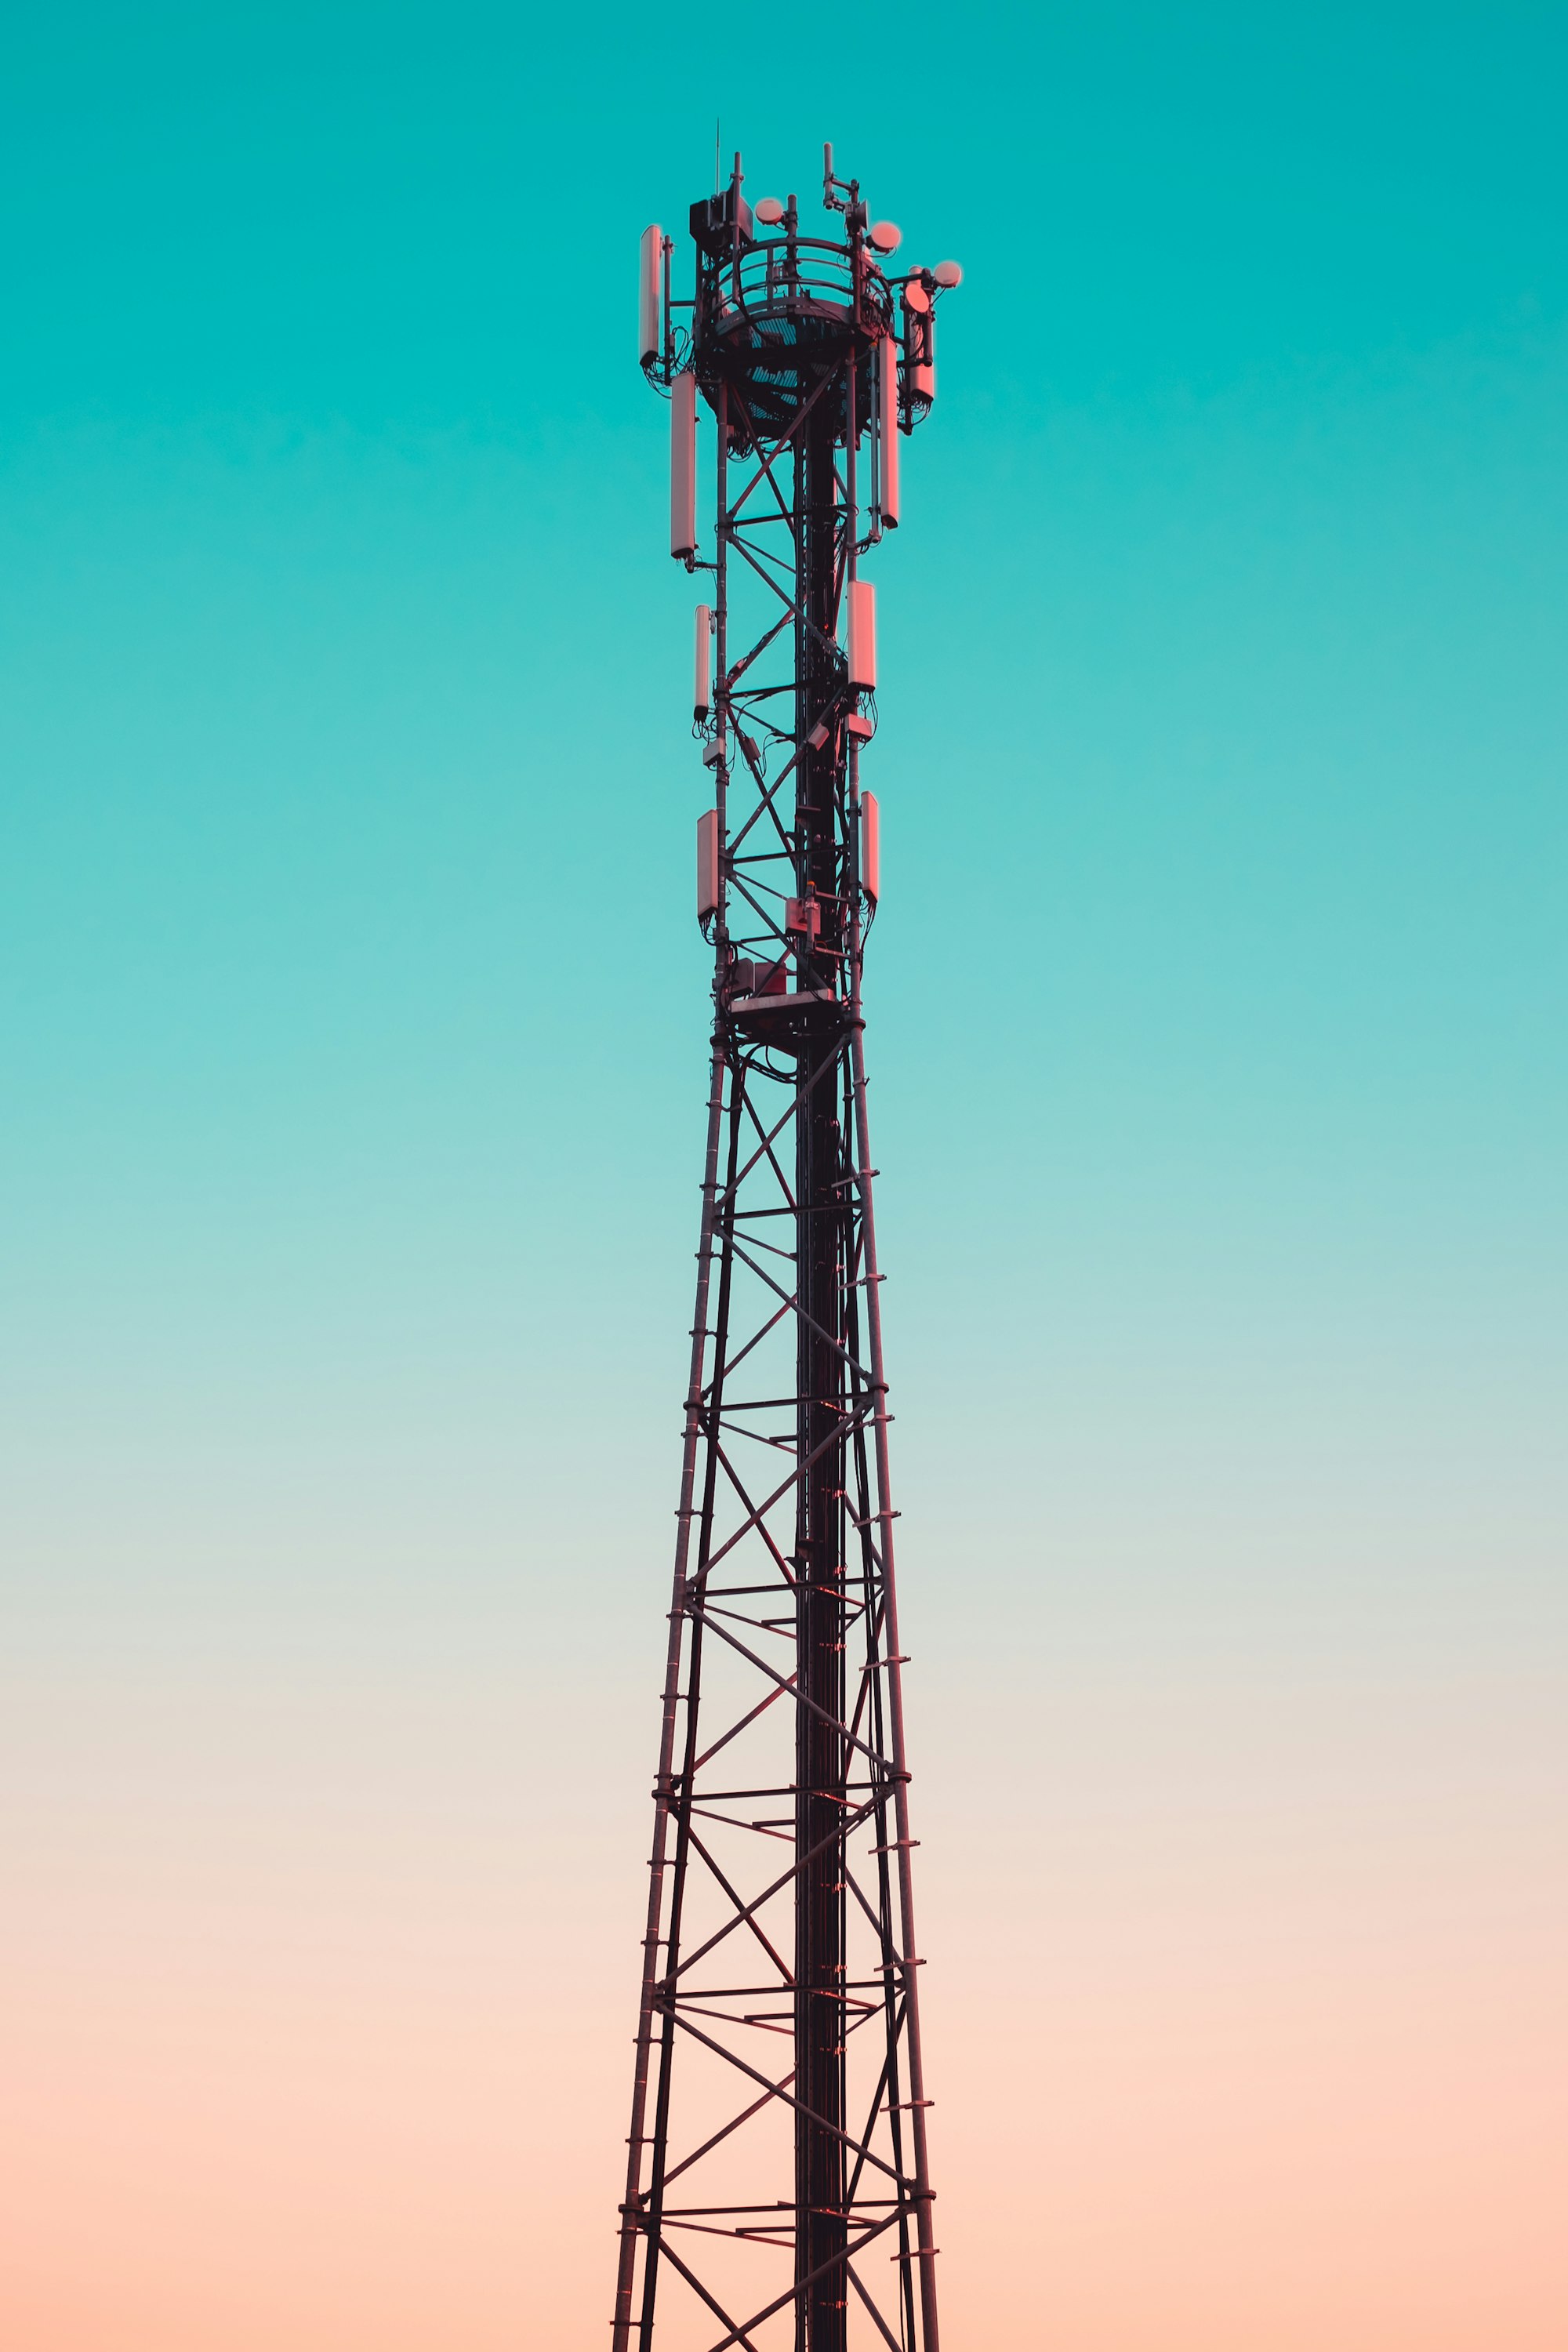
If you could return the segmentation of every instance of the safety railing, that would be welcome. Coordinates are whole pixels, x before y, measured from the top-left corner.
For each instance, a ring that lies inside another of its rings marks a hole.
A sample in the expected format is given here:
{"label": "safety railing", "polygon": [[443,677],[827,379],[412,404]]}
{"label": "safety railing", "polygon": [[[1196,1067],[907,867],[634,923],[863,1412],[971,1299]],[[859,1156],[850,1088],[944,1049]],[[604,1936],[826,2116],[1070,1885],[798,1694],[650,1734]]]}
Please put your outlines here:
{"label": "safety railing", "polygon": [[[737,261],[726,257],[719,266],[718,289],[722,310],[750,315],[774,314],[796,303],[852,313],[855,306],[857,262],[853,251],[841,245],[798,236],[757,242],[742,249]],[[892,298],[887,281],[864,251],[858,267],[864,304],[885,318],[891,316]]]}

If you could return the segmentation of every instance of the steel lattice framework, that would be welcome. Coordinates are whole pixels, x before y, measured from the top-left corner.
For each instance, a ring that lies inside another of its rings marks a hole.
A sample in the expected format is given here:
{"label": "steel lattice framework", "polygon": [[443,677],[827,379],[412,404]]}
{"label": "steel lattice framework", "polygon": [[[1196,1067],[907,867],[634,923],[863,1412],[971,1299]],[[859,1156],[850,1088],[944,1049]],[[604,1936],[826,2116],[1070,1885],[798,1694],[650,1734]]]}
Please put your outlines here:
{"label": "steel lattice framework", "polygon": [[[879,258],[897,232],[868,220],[857,184],[836,179],[829,149],[824,181],[832,236],[803,237],[795,204],[745,205],[739,157],[728,190],[691,208],[698,264],[692,301],[670,295],[671,241],[650,230],[644,245],[644,369],[673,398],[672,551],[714,583],[700,614],[695,709],[714,798],[699,833],[699,909],[715,950],[714,1025],[697,1285],[614,2343],[620,2351],[659,2352],[939,2350],[922,2064],[884,1372],[863,1050],[862,956],[878,890],[874,803],[860,792],[860,749],[875,729],[873,610],[857,566],[897,519],[897,438],[931,405],[932,301],[956,268],[889,276]],[[700,405],[711,418],[715,503],[711,557],[699,554],[692,470]]]}

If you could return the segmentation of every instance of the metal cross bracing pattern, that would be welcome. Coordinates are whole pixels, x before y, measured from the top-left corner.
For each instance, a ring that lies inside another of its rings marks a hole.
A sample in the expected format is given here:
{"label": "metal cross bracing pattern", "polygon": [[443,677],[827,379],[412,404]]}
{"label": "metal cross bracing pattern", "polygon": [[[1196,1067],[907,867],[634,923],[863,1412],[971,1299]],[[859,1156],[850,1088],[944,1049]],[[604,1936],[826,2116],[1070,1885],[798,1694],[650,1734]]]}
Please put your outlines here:
{"label": "metal cross bracing pattern", "polygon": [[[715,951],[714,1023],[697,1286],[613,2352],[939,2352],[919,2001],[886,1402],[863,1049],[861,959],[879,890],[875,801],[860,792],[859,752],[875,728],[874,608],[858,563],[898,520],[898,436],[931,406],[933,304],[957,267],[890,276],[882,265],[899,233],[869,219],[856,183],[837,180],[826,150],[824,194],[832,236],[803,236],[795,200],[746,206],[739,156],[728,189],[692,207],[697,282],[689,302],[670,293],[671,239],[645,236],[641,352],[646,373],[672,396],[672,552],[713,583],[699,613],[694,709],[714,797],[699,828],[699,911]],[[694,476],[698,405],[710,415],[716,498],[710,554],[699,550]]]}

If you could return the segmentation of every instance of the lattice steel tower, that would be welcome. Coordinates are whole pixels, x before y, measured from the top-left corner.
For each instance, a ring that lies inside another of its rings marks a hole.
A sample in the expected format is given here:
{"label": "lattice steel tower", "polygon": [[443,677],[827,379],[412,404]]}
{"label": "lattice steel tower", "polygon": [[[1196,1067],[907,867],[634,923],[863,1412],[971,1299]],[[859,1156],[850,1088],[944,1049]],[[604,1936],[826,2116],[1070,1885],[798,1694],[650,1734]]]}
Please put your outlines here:
{"label": "lattice steel tower", "polygon": [[[931,409],[935,303],[958,268],[889,272],[898,239],[825,154],[826,235],[803,235],[795,199],[745,204],[739,155],[728,187],[692,206],[694,297],[671,296],[672,240],[653,226],[643,237],[639,358],[672,409],[671,554],[713,583],[697,614],[693,711],[712,793],[698,828],[698,915],[715,951],[712,1055],[700,1244],[613,2352],[939,2352],[892,1532],[884,1377],[863,1057],[862,954],[879,892],[878,805],[859,786],[860,752],[875,730],[875,592],[858,566],[899,521],[899,438]],[[697,530],[699,413],[714,461],[711,540]]]}

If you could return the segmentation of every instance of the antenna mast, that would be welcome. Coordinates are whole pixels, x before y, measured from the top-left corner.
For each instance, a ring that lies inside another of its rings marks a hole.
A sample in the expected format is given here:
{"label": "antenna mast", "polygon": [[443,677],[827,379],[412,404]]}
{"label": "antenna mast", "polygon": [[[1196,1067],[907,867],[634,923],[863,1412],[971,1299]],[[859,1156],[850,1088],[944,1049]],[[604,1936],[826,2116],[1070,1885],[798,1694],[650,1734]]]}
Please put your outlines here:
{"label": "antenna mast", "polygon": [[[876,725],[876,590],[859,565],[900,521],[899,446],[934,398],[934,303],[962,276],[955,264],[891,274],[899,236],[836,171],[825,150],[825,235],[803,236],[795,197],[746,204],[739,154],[727,187],[692,205],[693,294],[671,295],[672,241],[655,226],[643,236],[639,360],[672,413],[671,553],[705,584],[696,615],[693,723],[711,786],[698,828],[697,915],[714,952],[713,1023],[701,1225],[613,2352],[939,2352],[910,1827],[879,1297],[863,1061],[862,955],[879,897],[879,810],[859,771]],[[698,532],[699,436],[711,452],[712,537]]]}

